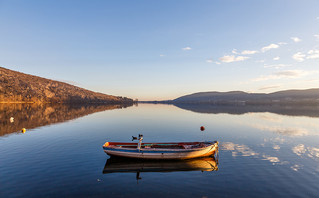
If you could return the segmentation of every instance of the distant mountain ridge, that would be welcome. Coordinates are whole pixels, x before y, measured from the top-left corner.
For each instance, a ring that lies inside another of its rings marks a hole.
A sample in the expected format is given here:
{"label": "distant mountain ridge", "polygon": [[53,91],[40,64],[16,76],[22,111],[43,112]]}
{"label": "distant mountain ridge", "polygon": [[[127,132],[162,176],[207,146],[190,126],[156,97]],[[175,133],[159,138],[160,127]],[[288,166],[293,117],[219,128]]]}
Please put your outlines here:
{"label": "distant mountain ridge", "polygon": [[319,89],[309,89],[305,90],[290,90],[280,91],[268,94],[264,93],[247,93],[242,91],[220,92],[201,92],[183,96],[170,101],[170,103],[199,104],[215,104],[219,105],[228,104],[243,104],[247,105],[270,104],[306,104],[319,103]]}
{"label": "distant mountain ridge", "polygon": [[91,91],[75,86],[66,83],[48,79],[15,71],[0,67],[0,102],[22,102],[45,103],[97,103],[114,104],[129,103],[133,103],[133,100],[129,98],[104,94]]}

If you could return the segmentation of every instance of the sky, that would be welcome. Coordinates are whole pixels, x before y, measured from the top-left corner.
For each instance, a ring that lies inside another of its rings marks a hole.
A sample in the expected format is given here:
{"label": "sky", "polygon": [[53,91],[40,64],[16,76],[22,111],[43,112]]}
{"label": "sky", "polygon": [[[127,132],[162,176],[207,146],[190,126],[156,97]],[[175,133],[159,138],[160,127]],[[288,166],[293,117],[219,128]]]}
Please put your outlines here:
{"label": "sky", "polygon": [[289,89],[298,89],[319,88],[319,0],[313,0],[187,0],[163,0],[159,1],[143,0],[96,0],[84,1],[58,0],[38,1],[0,0],[0,66],[25,73],[65,82],[94,91],[141,100],[166,100],[197,92],[212,91],[230,91],[239,90],[249,92],[267,93]]}

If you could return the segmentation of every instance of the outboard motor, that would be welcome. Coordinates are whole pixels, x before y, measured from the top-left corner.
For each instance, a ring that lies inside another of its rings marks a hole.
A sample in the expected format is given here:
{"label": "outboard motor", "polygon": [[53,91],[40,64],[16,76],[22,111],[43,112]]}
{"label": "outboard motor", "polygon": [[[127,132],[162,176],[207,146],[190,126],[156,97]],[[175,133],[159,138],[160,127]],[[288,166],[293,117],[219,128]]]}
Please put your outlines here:
{"label": "outboard motor", "polygon": [[138,137],[139,138],[132,136],[132,141],[136,140],[140,140],[139,141],[137,148],[139,150],[140,150],[143,138],[143,135],[141,134],[139,134]]}

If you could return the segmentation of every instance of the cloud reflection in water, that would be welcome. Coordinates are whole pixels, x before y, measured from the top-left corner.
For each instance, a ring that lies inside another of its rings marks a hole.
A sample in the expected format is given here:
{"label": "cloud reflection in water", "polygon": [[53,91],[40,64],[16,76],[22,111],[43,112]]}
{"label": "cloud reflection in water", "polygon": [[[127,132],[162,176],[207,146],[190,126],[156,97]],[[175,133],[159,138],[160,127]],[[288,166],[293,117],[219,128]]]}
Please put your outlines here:
{"label": "cloud reflection in water", "polygon": [[298,145],[292,148],[293,153],[294,153],[299,156],[305,155],[313,159],[315,158],[319,158],[319,148],[313,147],[307,147],[303,144],[298,144]]}
{"label": "cloud reflection in water", "polygon": [[255,156],[259,155],[259,154],[255,152],[251,149],[248,146],[244,145],[235,144],[231,142],[224,142],[221,147],[222,149],[223,150],[232,151],[232,156],[237,156],[239,153],[239,155],[247,157],[248,156]]}

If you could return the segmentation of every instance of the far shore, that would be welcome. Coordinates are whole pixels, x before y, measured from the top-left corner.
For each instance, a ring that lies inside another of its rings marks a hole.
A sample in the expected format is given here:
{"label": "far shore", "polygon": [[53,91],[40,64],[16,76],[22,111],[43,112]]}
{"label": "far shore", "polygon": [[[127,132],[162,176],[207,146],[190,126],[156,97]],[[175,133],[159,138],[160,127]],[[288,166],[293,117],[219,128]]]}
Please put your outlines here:
{"label": "far shore", "polygon": [[84,104],[82,105],[88,104],[92,104],[92,105],[96,104],[113,105],[122,105],[133,104],[136,102],[128,103],[124,103],[126,102],[121,103],[117,103],[101,102],[26,102],[22,101],[18,102],[12,102],[0,101],[0,104],[40,104],[38,105],[45,104]]}
{"label": "far shore", "polygon": [[[0,102],[0,104],[36,104],[36,102]],[[39,103],[37,104],[41,104],[43,103]]]}

